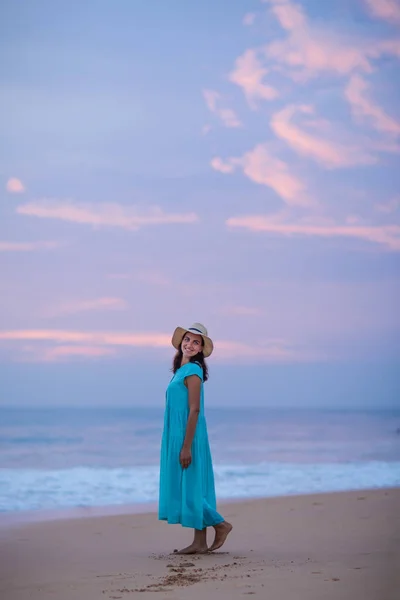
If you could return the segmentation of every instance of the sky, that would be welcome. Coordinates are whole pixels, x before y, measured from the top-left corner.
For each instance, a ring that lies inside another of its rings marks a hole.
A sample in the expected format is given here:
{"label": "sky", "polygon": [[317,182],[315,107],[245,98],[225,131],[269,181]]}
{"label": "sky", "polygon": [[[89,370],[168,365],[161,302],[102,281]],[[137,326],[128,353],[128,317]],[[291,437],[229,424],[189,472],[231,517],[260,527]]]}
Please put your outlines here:
{"label": "sky", "polygon": [[203,322],[214,342],[207,393],[210,405],[335,408],[393,408],[400,405],[399,267],[400,263],[400,0],[204,0],[200,2],[113,0],[59,3],[48,0],[2,2],[0,10],[1,91],[0,204],[0,404],[4,406],[162,406],[174,350],[169,342],[175,327]]}

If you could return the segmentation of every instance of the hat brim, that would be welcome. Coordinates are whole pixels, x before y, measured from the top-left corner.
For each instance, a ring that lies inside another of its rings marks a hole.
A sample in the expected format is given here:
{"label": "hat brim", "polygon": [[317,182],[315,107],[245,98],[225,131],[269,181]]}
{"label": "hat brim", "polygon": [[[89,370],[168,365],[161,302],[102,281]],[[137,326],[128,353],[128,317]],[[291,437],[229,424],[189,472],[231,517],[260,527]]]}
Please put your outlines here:
{"label": "hat brim", "polygon": [[[171,340],[172,344],[175,349],[179,350],[185,333],[189,331],[189,329],[178,326],[175,330]],[[213,351],[213,343],[211,339],[207,336],[199,333],[203,339],[204,344],[202,350],[205,358],[209,357]]]}

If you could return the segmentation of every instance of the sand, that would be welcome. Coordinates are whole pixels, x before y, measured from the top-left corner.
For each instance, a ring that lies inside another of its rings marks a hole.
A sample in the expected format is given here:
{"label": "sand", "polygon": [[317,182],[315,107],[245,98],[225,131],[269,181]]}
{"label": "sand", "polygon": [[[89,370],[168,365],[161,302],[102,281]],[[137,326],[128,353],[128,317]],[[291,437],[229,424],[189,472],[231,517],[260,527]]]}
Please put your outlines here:
{"label": "sand", "polygon": [[400,489],[393,489],[265,499],[226,504],[218,507],[235,527],[225,546],[214,554],[185,557],[170,554],[173,549],[187,545],[191,540],[191,530],[159,522],[154,514],[123,514],[22,524],[0,529],[0,600],[99,600],[141,598],[163,600],[237,599],[300,600],[399,600],[400,594]]}

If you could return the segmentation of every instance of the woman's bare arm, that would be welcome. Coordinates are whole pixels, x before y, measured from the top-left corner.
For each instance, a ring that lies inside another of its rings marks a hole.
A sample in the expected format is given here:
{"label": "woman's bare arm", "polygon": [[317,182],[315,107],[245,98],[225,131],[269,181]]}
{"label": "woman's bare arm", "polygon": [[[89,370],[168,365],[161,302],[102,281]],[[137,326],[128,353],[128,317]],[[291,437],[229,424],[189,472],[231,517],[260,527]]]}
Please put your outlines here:
{"label": "woman's bare arm", "polygon": [[180,456],[180,461],[183,468],[187,468],[191,462],[191,448],[197,424],[200,407],[201,381],[199,377],[195,375],[190,376],[185,379],[188,390],[189,412],[185,437]]}

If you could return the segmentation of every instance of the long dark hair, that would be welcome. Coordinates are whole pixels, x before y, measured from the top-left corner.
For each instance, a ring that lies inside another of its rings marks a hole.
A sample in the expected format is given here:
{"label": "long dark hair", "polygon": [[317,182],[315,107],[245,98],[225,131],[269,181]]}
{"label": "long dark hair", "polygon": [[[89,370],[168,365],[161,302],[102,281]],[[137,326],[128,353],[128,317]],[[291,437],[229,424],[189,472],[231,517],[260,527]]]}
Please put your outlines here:
{"label": "long dark hair", "polygon": [[[208,367],[206,363],[204,358],[203,351],[201,351],[195,355],[196,356],[191,357],[189,362],[198,363],[201,367],[203,371],[203,382],[207,381],[208,377]],[[177,370],[181,367],[181,365],[183,354],[180,346],[174,357],[173,361],[172,372],[175,374]]]}

